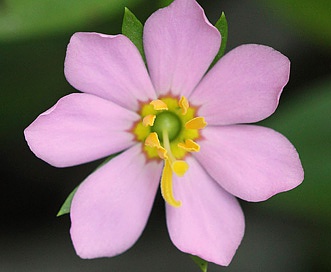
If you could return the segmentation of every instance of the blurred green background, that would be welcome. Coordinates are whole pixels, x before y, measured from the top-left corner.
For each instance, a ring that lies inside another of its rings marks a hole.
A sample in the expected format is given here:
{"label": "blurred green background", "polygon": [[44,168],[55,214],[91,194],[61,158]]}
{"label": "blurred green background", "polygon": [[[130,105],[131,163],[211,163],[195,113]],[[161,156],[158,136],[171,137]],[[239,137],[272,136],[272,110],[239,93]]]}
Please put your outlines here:
{"label": "blurred green background", "polygon": [[[145,21],[152,12],[169,1],[123,0],[0,0],[0,35],[1,169],[0,196],[1,213],[0,226],[0,271],[200,271],[186,255],[176,250],[169,240],[165,225],[163,201],[158,195],[148,226],[137,244],[125,254],[111,259],[81,260],[75,254],[69,236],[70,221],[68,216],[56,218],[57,211],[67,196],[100,162],[64,169],[56,169],[36,158],[25,143],[23,131],[39,114],[53,105],[61,97],[74,91],[63,76],[63,65],[67,44],[72,34],[78,31],[92,31],[115,34],[120,32],[124,6],[129,7],[141,21]],[[229,26],[229,34],[227,51],[243,43],[257,43],[271,46],[288,56],[291,61],[291,78],[283,93],[279,108],[273,116],[261,123],[266,126],[274,128],[287,136],[299,151],[305,171],[305,181],[301,186],[290,192],[278,195],[263,203],[242,203],[246,218],[246,233],[242,243],[230,266],[226,268],[210,265],[209,271],[279,271],[286,272],[331,271],[331,78],[331,0],[218,0],[206,1],[200,0],[210,21],[214,24],[223,10],[226,14]]]}

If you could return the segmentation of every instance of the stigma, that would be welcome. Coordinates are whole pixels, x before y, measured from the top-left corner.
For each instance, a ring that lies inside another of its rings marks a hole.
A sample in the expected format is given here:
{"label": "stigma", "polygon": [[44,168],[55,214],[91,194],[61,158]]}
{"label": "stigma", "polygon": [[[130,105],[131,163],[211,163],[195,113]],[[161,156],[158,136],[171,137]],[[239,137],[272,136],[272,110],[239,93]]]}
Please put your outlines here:
{"label": "stigma", "polygon": [[168,99],[160,99],[151,101],[150,104],[153,108],[150,114],[146,114],[142,120],[142,125],[146,128],[150,128],[149,133],[145,139],[144,146],[151,148],[157,152],[157,156],[164,161],[160,187],[161,187],[161,193],[165,201],[170,205],[174,207],[181,207],[181,202],[175,198],[173,191],[173,174],[182,178],[189,169],[188,163],[181,158],[186,157],[178,154],[185,154],[188,152],[200,152],[200,145],[193,140],[199,135],[197,131],[203,129],[207,124],[203,117],[198,117],[194,116],[195,111],[190,106],[187,98],[183,96],[174,104],[173,98]]}

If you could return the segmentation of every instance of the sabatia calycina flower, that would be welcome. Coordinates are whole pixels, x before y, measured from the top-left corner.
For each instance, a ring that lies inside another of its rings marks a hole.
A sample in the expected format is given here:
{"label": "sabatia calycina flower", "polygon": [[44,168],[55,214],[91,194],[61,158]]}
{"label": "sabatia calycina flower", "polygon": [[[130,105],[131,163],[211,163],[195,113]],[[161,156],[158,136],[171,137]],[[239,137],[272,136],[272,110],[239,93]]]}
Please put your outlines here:
{"label": "sabatia calycina flower", "polygon": [[125,35],[107,35],[95,33],[77,33],[73,35],[68,46],[65,64],[65,75],[70,84],[82,92],[68,95],[60,99],[53,107],[42,114],[25,130],[25,137],[32,151],[40,158],[54,166],[65,167],[76,165],[102,158],[118,152],[124,151],[93,173],[79,186],[71,205],[71,236],[77,254],[83,258],[91,258],[117,255],[131,247],[140,236],[147,222],[159,184],[166,203],[166,219],[171,240],[178,249],[221,265],[229,264],[242,239],[244,231],[244,216],[236,197],[249,201],[263,201],[280,192],[289,190],[300,184],[303,179],[303,170],[296,150],[285,137],[271,129],[243,123],[253,123],[264,119],[272,114],[277,107],[280,95],[289,78],[290,62],[284,55],[267,46],[251,44],[239,46],[223,56],[210,71],[206,72],[218,51],[221,43],[220,32],[209,23],[202,9],[195,0],[175,0],[171,5],[152,14],[144,26],[143,40],[147,63],[147,70],[139,51]]}

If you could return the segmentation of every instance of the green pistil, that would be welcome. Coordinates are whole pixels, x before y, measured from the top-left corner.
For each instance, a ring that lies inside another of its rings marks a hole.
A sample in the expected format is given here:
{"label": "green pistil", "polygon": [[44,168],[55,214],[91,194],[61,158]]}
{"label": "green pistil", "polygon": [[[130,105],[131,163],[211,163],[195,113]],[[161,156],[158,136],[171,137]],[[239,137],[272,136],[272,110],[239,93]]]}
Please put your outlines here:
{"label": "green pistil", "polygon": [[182,128],[182,124],[180,118],[174,113],[168,111],[164,111],[164,112],[158,114],[156,117],[154,124],[151,128],[151,131],[157,133],[160,140],[161,141],[163,141],[163,132],[164,130],[168,132],[169,142],[173,141],[179,134]]}

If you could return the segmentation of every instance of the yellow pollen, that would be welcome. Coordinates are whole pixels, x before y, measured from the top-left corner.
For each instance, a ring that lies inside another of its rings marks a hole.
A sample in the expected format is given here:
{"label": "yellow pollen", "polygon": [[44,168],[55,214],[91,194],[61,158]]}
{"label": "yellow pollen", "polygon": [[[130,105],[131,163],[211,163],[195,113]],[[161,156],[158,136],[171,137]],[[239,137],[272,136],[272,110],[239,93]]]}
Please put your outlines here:
{"label": "yellow pollen", "polygon": [[144,124],[142,125],[146,127],[149,126],[153,126],[154,124],[155,118],[156,120],[156,115],[151,114],[149,115],[148,115],[144,117],[142,123]]}
{"label": "yellow pollen", "polygon": [[207,124],[204,118],[202,117],[196,117],[192,119],[187,122],[186,121],[185,128],[188,129],[203,129]]}
{"label": "yellow pollen", "polygon": [[155,110],[168,110],[168,107],[166,103],[161,100],[154,100],[149,103],[154,107]]}
{"label": "yellow pollen", "polygon": [[191,139],[187,139],[186,141],[185,139],[185,143],[178,143],[178,147],[179,147],[189,152],[198,152],[200,151],[200,147],[199,144],[198,144],[192,140]]}
{"label": "yellow pollen", "polygon": [[181,160],[177,160],[172,163],[171,168],[176,175],[180,177],[184,176],[184,175],[187,171],[189,167],[189,166],[185,161]]}
{"label": "yellow pollen", "polygon": [[189,103],[187,99],[185,98],[187,97],[182,96],[179,101],[179,107],[180,107],[182,111],[182,115],[186,115],[187,112],[189,107]]}
{"label": "yellow pollen", "polygon": [[145,145],[152,147],[160,148],[161,147],[160,142],[158,138],[158,136],[156,132],[151,132],[153,133],[150,133],[147,137],[145,141]]}

